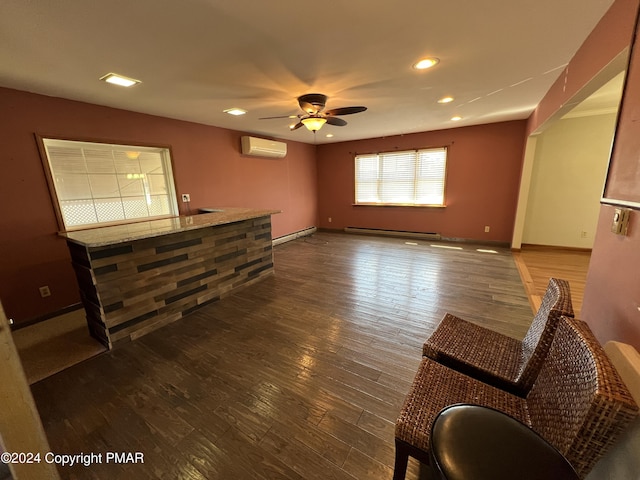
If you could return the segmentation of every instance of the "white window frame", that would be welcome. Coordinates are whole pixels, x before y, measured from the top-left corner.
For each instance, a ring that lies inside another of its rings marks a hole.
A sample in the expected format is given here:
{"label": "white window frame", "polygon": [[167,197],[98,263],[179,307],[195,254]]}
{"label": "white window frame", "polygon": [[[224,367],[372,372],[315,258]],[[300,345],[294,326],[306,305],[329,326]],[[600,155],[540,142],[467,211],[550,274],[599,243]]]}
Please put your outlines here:
{"label": "white window frame", "polygon": [[447,151],[445,147],[412,150],[396,151],[356,155],[354,161],[355,205],[406,206],[437,207],[446,207],[445,200]]}
{"label": "white window frame", "polygon": [[[172,168],[170,147],[117,144],[71,140],[37,136],[43,164],[59,226],[62,231],[68,231],[131,223],[177,216],[179,213]],[[66,199],[59,182],[64,182],[66,173],[54,170],[48,148],[56,147],[76,150],[77,164],[87,166],[86,151],[99,152],[107,158],[111,157],[114,162],[114,171],[102,174],[115,183],[114,194],[105,199],[94,193],[90,176],[100,175],[87,167],[83,173],[81,168],[72,174],[76,181],[87,182],[89,193],[73,200]],[[72,201],[87,211],[92,208],[96,210],[95,221],[79,223],[71,219],[69,209]],[[158,155],[162,171],[158,173],[144,172],[142,159],[152,157],[157,163]],[[123,211],[112,214],[106,221],[104,215],[98,215],[99,202],[108,202],[115,211],[120,204]],[[143,203],[147,204],[146,213],[139,207],[136,213],[129,213],[127,206],[128,199],[137,198],[140,205],[140,197],[144,198]],[[123,179],[137,186],[141,193],[133,195],[123,194],[124,184]],[[123,155],[132,162],[131,173],[124,173],[116,164],[116,158],[122,164]],[[162,194],[155,191],[150,177],[155,177],[157,181],[164,181]],[[162,206],[158,208],[153,202],[159,200]],[[154,210],[162,212],[154,215]]]}

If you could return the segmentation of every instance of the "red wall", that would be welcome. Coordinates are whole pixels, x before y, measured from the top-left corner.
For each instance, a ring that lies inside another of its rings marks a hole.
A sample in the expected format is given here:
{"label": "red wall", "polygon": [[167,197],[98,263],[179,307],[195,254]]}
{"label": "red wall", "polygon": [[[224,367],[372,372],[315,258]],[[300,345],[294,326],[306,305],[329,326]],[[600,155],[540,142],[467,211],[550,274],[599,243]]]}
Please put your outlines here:
{"label": "red wall", "polygon": [[[38,134],[121,143],[166,145],[171,147],[177,193],[190,193],[192,210],[206,206],[229,206],[280,209],[283,213],[273,216],[273,236],[277,237],[316,225],[317,202],[315,146],[288,141],[288,155],[282,159],[247,157],[240,155],[240,132],[13,90],[0,88],[0,103],[2,110],[0,117],[0,248],[0,295],[7,314],[18,322],[23,322],[79,302],[78,289],[65,242],[55,234],[58,229],[34,135]],[[40,298],[38,286],[50,286],[52,297]],[[183,204],[179,202],[182,214],[188,214]]]}
{"label": "red wall", "polygon": [[602,204],[597,229],[595,243],[592,253],[584,296],[581,318],[589,324],[597,337],[603,344],[610,340],[631,344],[640,352],[640,211],[632,212],[627,236],[614,235],[610,230],[613,219],[615,207]]}
{"label": "red wall", "polygon": [[[319,227],[337,229],[353,227],[439,233],[444,237],[486,241],[511,242],[522,162],[526,124],[524,120],[475,126],[318,146],[317,162],[318,168],[318,189]],[[442,146],[448,146],[446,189],[446,208],[354,206],[354,154]],[[489,234],[484,232],[485,225],[491,226]]]}
{"label": "red wall", "polygon": [[[640,351],[640,211],[632,212],[628,236],[620,237],[610,232],[614,207],[602,204],[595,238],[580,317],[588,323],[601,343],[614,340],[630,344]],[[564,75],[552,87],[529,120],[528,131],[532,132],[559,109],[561,105],[571,97],[625,48],[629,45],[638,7],[638,0],[617,0],[596,27],[571,61],[565,71],[570,73],[564,88]],[[636,83],[625,86],[631,89],[640,89],[640,84]],[[640,63],[640,46],[635,53]]]}
{"label": "red wall", "polygon": [[527,128],[529,134],[535,131],[588,83],[588,82],[630,44],[638,4],[638,0],[616,0],[591,33],[536,108],[529,119]]}

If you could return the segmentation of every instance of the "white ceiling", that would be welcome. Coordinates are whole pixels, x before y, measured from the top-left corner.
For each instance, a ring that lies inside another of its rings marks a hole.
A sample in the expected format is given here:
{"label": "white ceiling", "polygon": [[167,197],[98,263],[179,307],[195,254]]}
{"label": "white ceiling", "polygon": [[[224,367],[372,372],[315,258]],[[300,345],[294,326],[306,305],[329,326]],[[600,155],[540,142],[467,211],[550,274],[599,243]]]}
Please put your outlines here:
{"label": "white ceiling", "polygon": [[[378,137],[508,120],[527,118],[614,0],[491,0],[487,2],[407,0],[326,0],[320,3],[288,0],[0,0],[0,86],[233,129],[260,135],[311,143],[321,143]],[[289,132],[289,119],[258,120],[262,117],[301,113],[295,98],[304,93],[328,94],[327,109],[355,105],[368,106],[367,112],[343,117],[349,124],[343,127],[326,126],[315,135],[303,128]],[[144,83],[126,90],[97,80],[109,71],[139,79]],[[437,56],[441,61],[434,69],[418,72],[410,66],[423,56]],[[222,112],[233,106],[249,111],[245,116],[233,117]],[[444,95],[455,96],[455,101],[444,106],[435,102]],[[456,124],[449,119],[457,114],[464,118]]]}

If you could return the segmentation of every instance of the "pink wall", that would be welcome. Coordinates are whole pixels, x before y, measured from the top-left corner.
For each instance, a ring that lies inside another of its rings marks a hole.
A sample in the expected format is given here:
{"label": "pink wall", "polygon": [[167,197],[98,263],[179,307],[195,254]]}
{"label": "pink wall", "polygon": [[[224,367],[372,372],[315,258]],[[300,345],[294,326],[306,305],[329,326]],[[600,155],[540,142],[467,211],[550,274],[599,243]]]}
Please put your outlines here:
{"label": "pink wall", "polygon": [[527,129],[529,134],[535,131],[577,93],[600,71],[630,44],[638,4],[638,0],[616,0],[591,33],[578,51],[539,104],[529,119]]}
{"label": "pink wall", "polygon": [[[337,229],[353,227],[439,233],[444,237],[503,242],[509,242],[512,236],[524,145],[526,121],[514,121],[389,137],[317,146],[319,227]],[[354,154],[442,146],[448,146],[446,193],[446,208],[393,207],[354,206]],[[484,233],[484,225],[490,225],[490,233]]]}
{"label": "pink wall", "polygon": [[[0,103],[3,113],[0,117],[0,177],[2,184],[0,194],[0,293],[7,315],[19,322],[53,312],[79,301],[76,282],[65,242],[55,234],[58,229],[34,135],[38,134],[114,142],[165,145],[171,147],[177,193],[190,193],[192,211],[205,206],[231,206],[280,209],[283,213],[273,216],[273,234],[275,238],[317,224],[317,207],[315,146],[288,141],[288,154],[283,160],[241,156],[239,149],[241,132],[131,112],[8,89],[0,88]],[[38,286],[50,286],[52,297],[40,298]],[[188,214],[180,202],[181,213]]]}
{"label": "pink wall", "polygon": [[610,340],[631,344],[640,352],[640,211],[635,211],[631,214],[628,236],[615,235],[610,230],[615,207],[607,205],[602,205],[599,218],[594,248],[591,257],[581,316],[591,327],[597,337],[603,344]]}
{"label": "pink wall", "polygon": [[[628,237],[617,236],[609,231],[613,216],[613,207],[602,204],[600,212],[580,317],[589,324],[601,343],[614,340],[630,344],[640,351],[640,232],[640,211],[633,211]],[[554,84],[529,120],[528,131],[532,132],[557,111],[563,103],[571,97],[625,48],[629,45],[638,7],[638,0],[617,0],[608,11],[568,65],[567,87],[563,89],[564,77]],[[640,89],[640,85],[636,81],[625,88]],[[636,48],[635,56],[640,56],[640,48]]]}

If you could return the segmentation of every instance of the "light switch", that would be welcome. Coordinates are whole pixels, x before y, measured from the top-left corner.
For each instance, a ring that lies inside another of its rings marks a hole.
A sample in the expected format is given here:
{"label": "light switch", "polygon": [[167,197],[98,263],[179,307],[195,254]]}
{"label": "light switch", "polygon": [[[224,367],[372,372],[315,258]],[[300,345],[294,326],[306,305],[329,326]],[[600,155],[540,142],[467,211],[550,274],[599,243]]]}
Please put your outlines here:
{"label": "light switch", "polygon": [[618,235],[626,235],[627,233],[629,219],[631,210],[623,208],[616,208],[615,211],[611,228],[612,232]]}

